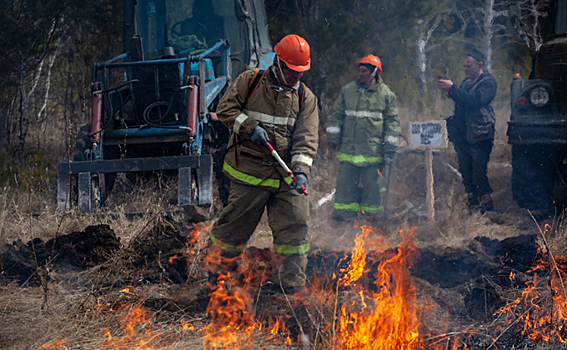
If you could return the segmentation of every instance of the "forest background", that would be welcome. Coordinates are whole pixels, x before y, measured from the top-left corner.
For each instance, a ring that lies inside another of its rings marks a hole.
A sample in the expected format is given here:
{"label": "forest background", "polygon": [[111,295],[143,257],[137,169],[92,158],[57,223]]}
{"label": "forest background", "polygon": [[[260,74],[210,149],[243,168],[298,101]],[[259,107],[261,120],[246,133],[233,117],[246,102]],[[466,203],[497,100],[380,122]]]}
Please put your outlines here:
{"label": "forest background", "polygon": [[[378,55],[383,63],[383,78],[398,97],[399,104],[413,111],[417,120],[422,119],[448,117],[453,104],[441,95],[435,85],[439,75],[459,83],[464,77],[460,60],[469,49],[476,48],[488,54],[485,68],[493,73],[499,85],[497,104],[501,107],[509,104],[509,85],[515,72],[527,78],[531,67],[531,55],[542,42],[540,27],[547,14],[541,11],[547,1],[520,0],[265,0],[273,45],[283,35],[295,33],[305,37],[311,45],[312,69],[304,76],[304,81],[318,96],[322,110],[321,124],[325,124],[327,115],[342,86],[357,77],[355,62],[369,53]],[[90,84],[93,63],[107,60],[122,53],[122,0],[6,0],[0,6],[0,145],[0,187],[12,192],[20,189],[53,190],[56,176],[56,164],[72,155],[76,136],[81,125],[89,124],[91,103]],[[509,8],[515,5],[524,26],[511,23]],[[521,40],[517,30],[522,31],[525,41]]]}

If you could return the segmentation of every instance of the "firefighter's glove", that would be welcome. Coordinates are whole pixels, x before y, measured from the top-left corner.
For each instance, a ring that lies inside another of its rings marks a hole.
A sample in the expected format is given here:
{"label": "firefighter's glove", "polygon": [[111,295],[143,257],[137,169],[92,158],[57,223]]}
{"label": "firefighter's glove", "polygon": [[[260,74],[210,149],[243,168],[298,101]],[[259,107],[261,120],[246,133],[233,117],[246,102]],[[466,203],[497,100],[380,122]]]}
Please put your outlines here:
{"label": "firefighter's glove", "polygon": [[303,190],[305,190],[308,182],[307,176],[303,173],[296,173],[294,174],[297,180],[297,182],[292,182],[293,185],[296,191],[301,194],[303,193],[302,188],[303,185]]}
{"label": "firefighter's glove", "polygon": [[268,142],[269,140],[268,135],[265,129],[264,129],[258,125],[254,128],[254,129],[251,135],[250,140],[262,146],[268,147]]}
{"label": "firefighter's glove", "polygon": [[329,147],[334,150],[337,150],[337,144],[330,142],[328,142]]}
{"label": "firefighter's glove", "polygon": [[384,153],[384,164],[387,165],[391,165],[393,161],[395,153],[396,152],[386,152],[388,153]]}

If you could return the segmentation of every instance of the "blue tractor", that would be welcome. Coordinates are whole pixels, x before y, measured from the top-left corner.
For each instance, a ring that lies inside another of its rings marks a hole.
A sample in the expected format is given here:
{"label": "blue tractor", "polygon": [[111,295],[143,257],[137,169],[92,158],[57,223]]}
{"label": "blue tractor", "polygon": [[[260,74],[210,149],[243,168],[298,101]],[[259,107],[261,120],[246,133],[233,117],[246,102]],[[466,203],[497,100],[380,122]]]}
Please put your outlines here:
{"label": "blue tractor", "polygon": [[124,0],[124,54],[105,62],[94,63],[92,75],[92,106],[91,125],[81,127],[73,161],[58,163],[58,210],[69,210],[74,186],[80,210],[87,211],[100,206],[108,192],[112,189],[117,173],[165,171],[177,171],[179,184],[178,204],[189,212],[191,207],[210,208],[213,200],[213,176],[216,175],[221,199],[226,200],[228,193],[228,181],[220,170],[222,155],[230,137],[230,131],[217,120],[215,113],[216,105],[233,79],[245,70],[256,67],[267,69],[274,57],[267,30],[267,20],[262,0]]}

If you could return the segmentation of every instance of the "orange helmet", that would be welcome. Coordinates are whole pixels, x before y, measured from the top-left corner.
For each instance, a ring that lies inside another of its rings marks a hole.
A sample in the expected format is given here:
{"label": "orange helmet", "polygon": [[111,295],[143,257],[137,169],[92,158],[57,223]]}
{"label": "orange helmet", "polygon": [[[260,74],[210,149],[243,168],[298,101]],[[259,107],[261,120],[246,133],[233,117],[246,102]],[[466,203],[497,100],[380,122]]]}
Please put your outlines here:
{"label": "orange helmet", "polygon": [[371,54],[366,56],[356,63],[357,66],[361,64],[369,64],[374,66],[377,67],[377,72],[379,75],[382,71],[382,64],[380,60],[377,56]]}
{"label": "orange helmet", "polygon": [[275,47],[274,50],[276,54],[287,66],[289,68],[295,71],[302,72],[310,69],[310,47],[306,40],[299,36],[294,34],[285,36]]}

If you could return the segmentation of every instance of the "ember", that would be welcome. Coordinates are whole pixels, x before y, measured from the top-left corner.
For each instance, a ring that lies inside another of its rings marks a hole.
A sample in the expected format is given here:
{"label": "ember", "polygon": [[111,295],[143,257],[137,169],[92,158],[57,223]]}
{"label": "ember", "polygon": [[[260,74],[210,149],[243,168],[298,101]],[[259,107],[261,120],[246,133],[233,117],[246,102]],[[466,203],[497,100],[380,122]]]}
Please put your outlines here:
{"label": "ember", "polygon": [[[526,287],[519,298],[499,310],[495,315],[504,315],[507,321],[508,328],[516,326],[524,337],[538,343],[563,344],[567,343],[567,292],[564,285],[567,279],[565,258],[561,256],[555,256],[551,250],[546,238],[551,233],[551,227],[547,224],[541,233],[542,245],[539,252],[543,257],[532,270],[533,278],[525,283]],[[545,276],[551,274],[545,278],[538,278],[538,272]],[[514,280],[515,276],[511,274],[510,279]]]}
{"label": "ember", "polygon": [[45,344],[41,345],[40,349],[45,350],[68,350],[68,349],[64,344],[66,343],[67,339],[67,338],[62,339],[60,340],[56,338],[51,342],[49,342]]}
{"label": "ember", "polygon": [[102,330],[107,338],[103,343],[101,347],[96,347],[92,350],[137,349],[151,350],[154,349],[163,349],[163,346],[158,346],[162,335],[158,332],[154,331],[150,325],[151,316],[142,308],[134,308],[121,321],[123,337],[113,337],[110,330],[106,329]]}

